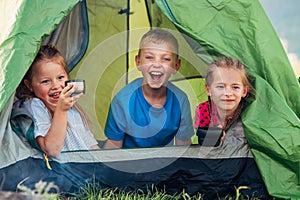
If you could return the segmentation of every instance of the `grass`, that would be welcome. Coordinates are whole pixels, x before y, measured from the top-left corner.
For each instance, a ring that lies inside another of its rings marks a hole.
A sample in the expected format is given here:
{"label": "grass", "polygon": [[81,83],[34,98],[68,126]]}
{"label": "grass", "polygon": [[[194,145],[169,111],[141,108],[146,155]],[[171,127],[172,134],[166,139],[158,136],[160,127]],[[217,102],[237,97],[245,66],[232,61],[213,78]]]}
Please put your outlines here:
{"label": "grass", "polygon": [[[101,189],[100,185],[94,183],[90,183],[85,185],[81,187],[78,193],[65,194],[59,193],[59,188],[53,183],[48,183],[41,181],[35,184],[35,189],[30,189],[22,185],[26,180],[26,179],[18,184],[18,190],[24,193],[29,195],[43,197],[42,199],[49,200],[203,200],[205,196],[199,193],[195,195],[191,196],[184,190],[177,194],[168,194],[165,190],[157,189],[154,185],[146,191],[138,190],[128,192],[124,190],[119,190],[118,188],[110,189]],[[222,200],[259,200],[259,198],[257,197],[242,196],[241,191],[242,190],[250,189],[246,186],[241,186],[235,189],[236,193],[234,198],[230,195],[226,195],[225,197],[220,197],[217,199]],[[50,193],[50,189],[55,189],[56,193]]]}
{"label": "grass", "polygon": [[[141,190],[137,190],[129,192],[122,190],[118,190],[117,188],[113,189],[107,189],[101,190],[100,187],[94,184],[89,184],[81,188],[81,192],[77,194],[73,194],[72,197],[66,197],[68,198],[61,197],[61,199],[68,200],[203,200],[205,196],[199,193],[192,196],[185,192],[185,189],[180,193],[171,195],[164,190],[160,190],[154,187],[154,186],[145,192]],[[235,188],[236,192],[235,197],[228,195],[224,197],[220,197],[217,199],[222,200],[259,200],[259,197],[254,197],[245,196],[241,195],[241,190],[250,189],[246,186],[239,186],[241,187]]]}
{"label": "grass", "polygon": [[89,186],[89,187],[83,189],[83,192],[72,197],[66,198],[69,200],[202,200],[204,197],[200,194],[192,196],[191,196],[184,191],[179,194],[167,194],[166,191],[162,191],[154,188],[150,189],[146,192],[140,191],[142,190],[137,190],[129,192],[127,192],[123,190],[113,189],[109,189],[101,190],[97,189],[93,186]]}

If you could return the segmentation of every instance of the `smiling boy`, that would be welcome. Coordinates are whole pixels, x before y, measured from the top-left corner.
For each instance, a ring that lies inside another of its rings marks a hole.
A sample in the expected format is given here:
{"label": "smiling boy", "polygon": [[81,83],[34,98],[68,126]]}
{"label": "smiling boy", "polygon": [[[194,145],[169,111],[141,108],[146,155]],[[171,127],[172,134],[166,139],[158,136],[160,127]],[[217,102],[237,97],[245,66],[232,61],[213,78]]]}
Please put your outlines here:
{"label": "smiling boy", "polygon": [[135,80],[122,89],[114,98],[111,103],[105,128],[105,133],[107,140],[104,148],[121,148],[148,147],[173,145],[175,140],[175,144],[180,145],[187,145],[191,144],[191,138],[194,133],[190,111],[190,106],[189,101],[185,93],[177,87],[168,81],[171,75],[176,73],[179,70],[181,62],[178,56],[178,41],[170,32],[160,29],[152,29],[141,38],[138,55],[134,58],[138,69],[142,73],[143,77]]}

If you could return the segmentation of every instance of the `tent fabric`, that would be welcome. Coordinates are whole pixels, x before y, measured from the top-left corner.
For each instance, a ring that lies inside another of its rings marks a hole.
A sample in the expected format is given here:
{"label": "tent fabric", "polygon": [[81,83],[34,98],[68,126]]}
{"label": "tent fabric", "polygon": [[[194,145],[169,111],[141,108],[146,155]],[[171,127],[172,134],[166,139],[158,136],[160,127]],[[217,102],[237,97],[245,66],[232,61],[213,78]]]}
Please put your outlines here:
{"label": "tent fabric", "polygon": [[[38,1],[24,0],[22,1],[10,1],[9,6],[7,2],[1,1],[0,7],[5,14],[5,7],[11,7],[18,5],[18,10],[14,12],[11,12],[12,16],[7,16],[11,24],[3,29],[3,35],[1,39],[0,50],[1,59],[0,60],[1,85],[0,92],[0,109],[1,111],[13,93],[32,62],[42,42],[66,17],[71,11],[78,1],[79,0],[73,0],[62,2],[54,2],[50,4],[46,1]],[[11,70],[6,70],[6,66],[17,66],[10,69]]]}
{"label": "tent fabric", "polygon": [[[253,159],[241,156],[231,157],[222,156],[208,157],[193,151],[190,156],[176,155],[177,146],[167,155],[169,151],[164,149],[159,153],[166,156],[146,157],[150,149],[127,150],[102,150],[90,152],[65,152],[56,160],[50,161],[53,171],[48,170],[40,152],[30,147],[29,143],[13,131],[9,122],[15,90],[31,63],[41,44],[67,17],[80,0],[59,1],[29,0],[5,2],[0,0],[0,8],[11,10],[10,14],[5,14],[9,21],[1,20],[2,33],[0,40],[0,72],[1,76],[0,101],[0,137],[1,141],[0,165],[4,189],[15,190],[16,183],[24,178],[32,176],[28,184],[32,186],[41,178],[47,181],[53,180],[65,191],[76,190],[78,185],[91,179],[92,175],[100,176],[99,182],[108,187],[131,185],[135,188],[144,187],[136,182],[163,183],[182,181],[178,186],[170,184],[170,190],[177,191],[187,185],[191,185],[191,193],[205,189],[210,191],[214,185],[220,193],[226,192],[226,188],[236,185],[250,185],[254,190],[264,187],[261,181],[260,173],[269,194],[275,197],[295,199],[299,197],[300,122],[300,89],[286,55],[274,30],[258,0],[203,0],[199,1],[185,0],[169,1],[165,0],[147,1],[143,2],[148,6],[151,25],[181,31],[184,39],[195,54],[187,50],[185,56],[194,56],[191,63],[186,62],[186,66],[179,72],[192,82],[194,77],[200,77],[204,75],[206,64],[221,54],[239,58],[244,62],[251,76],[251,82],[256,90],[256,96],[250,96],[246,110],[242,116],[245,132],[258,167],[257,169]],[[134,17],[134,11],[122,12],[127,9],[127,2],[106,0],[99,2],[87,0],[80,3],[86,3],[89,19],[89,43],[87,48],[85,39],[75,44],[84,49],[85,55],[71,73],[72,78],[86,77],[88,86],[84,109],[93,111],[97,109],[96,119],[100,116],[105,118],[109,102],[116,90],[127,84],[123,74],[129,74],[125,65],[127,57],[123,54],[128,50],[134,52],[138,48],[126,46],[128,21],[127,14]],[[110,172],[117,177],[123,176],[123,172],[105,167],[107,163],[115,163],[119,166],[136,164],[145,167],[155,167],[156,163],[170,163],[168,159],[174,161],[174,165],[170,165],[149,174],[141,172],[130,173],[122,179],[123,183],[110,179]],[[218,180],[212,174],[218,172],[225,173],[237,162],[236,172]],[[129,33],[136,39],[130,41],[136,45],[138,37],[149,27]],[[81,33],[68,41],[58,38],[57,42],[61,46],[85,35]],[[210,170],[211,178],[207,177],[204,169]],[[218,183],[226,183],[223,188],[217,188]],[[250,170],[254,170],[254,179],[251,179]],[[41,173],[31,173],[34,167]],[[129,152],[133,158],[123,156]],[[220,171],[219,166],[229,166]],[[64,174],[72,177],[68,181]],[[138,153],[142,155],[140,159],[136,158]],[[268,196],[263,188],[262,194]],[[76,30],[85,30],[83,26]],[[112,159],[104,161],[99,158]],[[94,135],[99,136],[101,130]],[[15,171],[23,171],[21,175]],[[153,147],[149,152],[155,152]],[[155,176],[160,179],[154,181]],[[66,187],[62,184],[66,180]],[[78,184],[74,184],[78,178]],[[91,99],[92,103],[86,99]]]}
{"label": "tent fabric", "polygon": [[[157,0],[156,2],[164,14],[181,30],[195,40],[209,51],[211,56],[225,55],[241,59],[247,67],[253,84],[256,90],[256,95],[249,104],[247,110],[242,114],[246,135],[249,143],[264,180],[271,195],[284,198],[299,198],[300,190],[299,184],[300,158],[300,88],[294,73],[278,37],[266,15],[258,0],[254,1],[241,0],[239,1],[231,0],[215,1],[211,0],[201,1],[194,5],[191,1],[182,1]],[[183,13],[197,13],[197,15],[192,15],[188,16]],[[201,53],[196,55],[201,57]]]}
{"label": "tent fabric", "polygon": [[[169,194],[178,194],[184,190],[191,195],[201,194],[206,200],[216,199],[230,195],[234,197],[239,186],[248,186],[248,189],[240,190],[242,195],[252,197],[257,197],[261,199],[272,199],[268,193],[253,158],[242,155],[236,155],[229,158],[225,155],[220,154],[210,148],[195,146],[190,147],[173,147],[117,150],[64,152],[57,158],[50,161],[51,171],[47,168],[44,160],[37,156],[25,159],[0,170],[0,174],[6,174],[2,178],[2,189],[11,191],[16,189],[16,185],[22,182],[22,185],[30,188],[34,188],[37,181],[42,180],[48,183],[52,182],[64,194],[69,195],[80,192],[80,188],[83,188],[89,184],[93,184],[102,189],[114,188],[129,192],[137,190],[145,192],[154,188],[155,190],[164,191]],[[14,173],[20,170],[24,173]]]}
{"label": "tent fabric", "polygon": [[[93,123],[92,131],[98,140],[103,140],[105,139],[103,131],[108,110],[109,105],[114,91],[115,85],[118,84],[123,88],[126,84],[126,74],[127,68],[126,63],[127,39],[128,35],[127,30],[127,16],[126,12],[127,6],[127,1],[115,1],[107,0],[97,1],[87,0],[85,2],[87,7],[89,28],[89,43],[84,56],[76,67],[71,71],[70,75],[72,79],[86,79],[86,95],[80,98],[81,105],[92,121],[99,121],[99,123]],[[65,43],[61,43],[60,46],[64,46]]]}
{"label": "tent fabric", "polygon": [[31,146],[35,148],[40,149],[35,139],[34,134],[34,124],[32,115],[25,109],[20,105],[21,101],[16,101],[13,107],[17,107],[21,108],[17,110],[16,109],[12,109],[11,118],[10,116],[11,127],[13,131],[19,135],[19,137],[24,138],[23,141],[28,141]]}
{"label": "tent fabric", "polygon": [[78,63],[81,60],[87,49],[89,41],[89,27],[86,4],[87,3],[83,2],[78,4],[73,8],[71,13],[67,17],[43,42],[44,45],[49,43],[59,45],[59,49],[64,56],[67,63],[67,67],[69,72],[73,70],[73,69]]}

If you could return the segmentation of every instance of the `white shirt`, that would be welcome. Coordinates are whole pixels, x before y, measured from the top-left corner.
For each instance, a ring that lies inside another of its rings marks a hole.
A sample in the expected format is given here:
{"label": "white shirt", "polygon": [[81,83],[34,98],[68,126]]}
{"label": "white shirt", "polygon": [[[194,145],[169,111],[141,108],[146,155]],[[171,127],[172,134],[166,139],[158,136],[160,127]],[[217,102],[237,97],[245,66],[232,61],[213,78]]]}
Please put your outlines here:
{"label": "white shirt", "polygon": [[[79,113],[76,109],[72,108],[68,110],[68,120],[67,133],[64,141],[64,145],[62,151],[83,150],[88,150],[92,145],[98,144],[90,130],[85,126],[83,121]],[[24,108],[29,111],[33,118],[34,124],[34,132],[35,138],[39,136],[45,136],[48,132],[51,126],[52,121],[52,117],[49,111],[41,100],[37,98],[33,98],[24,102]]]}

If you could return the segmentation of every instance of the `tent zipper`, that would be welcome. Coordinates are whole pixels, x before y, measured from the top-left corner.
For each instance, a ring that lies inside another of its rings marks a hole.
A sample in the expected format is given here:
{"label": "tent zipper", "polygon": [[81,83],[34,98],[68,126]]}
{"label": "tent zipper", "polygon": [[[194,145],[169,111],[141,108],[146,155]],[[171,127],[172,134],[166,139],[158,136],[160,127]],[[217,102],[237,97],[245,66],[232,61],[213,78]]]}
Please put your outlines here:
{"label": "tent zipper", "polygon": [[44,153],[43,156],[45,160],[46,165],[49,170],[53,170],[52,169],[49,162],[48,156]]}

